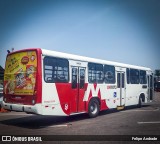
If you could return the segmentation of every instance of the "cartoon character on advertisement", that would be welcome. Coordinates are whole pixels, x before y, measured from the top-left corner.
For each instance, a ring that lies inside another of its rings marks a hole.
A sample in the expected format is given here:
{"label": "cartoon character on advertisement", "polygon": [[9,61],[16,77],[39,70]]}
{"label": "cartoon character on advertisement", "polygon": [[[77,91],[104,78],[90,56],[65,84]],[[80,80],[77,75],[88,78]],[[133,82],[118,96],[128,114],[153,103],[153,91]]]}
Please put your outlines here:
{"label": "cartoon character on advertisement", "polygon": [[25,76],[23,72],[16,74],[16,87],[21,89],[26,85],[26,81]]}
{"label": "cartoon character on advertisement", "polygon": [[28,82],[26,88],[27,89],[34,89],[35,85],[35,67],[32,65],[27,65],[26,70],[26,78]]}
{"label": "cartoon character on advertisement", "polygon": [[13,80],[9,80],[6,84],[4,88],[5,88],[5,93],[8,94],[14,94],[15,86],[15,82]]}
{"label": "cartoon character on advertisement", "polygon": [[36,58],[35,54],[32,52],[28,52],[27,54],[29,58],[30,56],[30,61],[33,62]]}
{"label": "cartoon character on advertisement", "polygon": [[27,65],[26,72],[26,77],[30,78],[33,77],[33,76],[35,69],[33,65]]}

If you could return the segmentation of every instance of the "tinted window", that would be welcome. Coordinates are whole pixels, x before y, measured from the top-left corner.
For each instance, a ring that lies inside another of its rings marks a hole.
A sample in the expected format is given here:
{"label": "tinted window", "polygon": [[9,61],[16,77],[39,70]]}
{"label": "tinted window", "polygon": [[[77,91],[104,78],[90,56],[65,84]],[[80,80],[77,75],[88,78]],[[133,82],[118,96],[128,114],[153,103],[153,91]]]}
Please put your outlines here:
{"label": "tinted window", "polygon": [[115,83],[115,67],[114,66],[106,65],[104,67],[104,79],[105,83],[110,83],[111,84]]}
{"label": "tinted window", "polygon": [[49,57],[45,57],[44,60],[44,80],[47,82],[55,83],[56,82],[60,83],[61,82],[68,82],[69,80],[69,70],[68,66],[69,68],[68,60],[57,58]]}
{"label": "tinted window", "polygon": [[126,87],[125,86],[125,76],[123,72],[122,74],[122,88]]}
{"label": "tinted window", "polygon": [[130,72],[129,68],[126,69],[127,77],[127,84],[131,83],[130,82]]}
{"label": "tinted window", "polygon": [[117,88],[120,88],[120,73],[117,73]]}
{"label": "tinted window", "polygon": [[100,64],[88,63],[88,79],[89,83],[103,83],[103,65]]}
{"label": "tinted window", "polygon": [[140,78],[139,76],[140,80],[140,84],[146,84],[147,82],[146,75],[146,71],[140,70]]}
{"label": "tinted window", "polygon": [[139,84],[139,70],[134,69],[130,69],[130,83],[133,84]]}
{"label": "tinted window", "polygon": [[77,88],[77,68],[72,68],[72,87],[73,89]]}
{"label": "tinted window", "polygon": [[154,76],[150,75],[150,86],[152,89],[153,85],[153,77]]}
{"label": "tinted window", "polygon": [[124,88],[125,84],[125,77],[124,73],[117,73],[117,88]]}
{"label": "tinted window", "polygon": [[83,89],[84,88],[85,80],[85,69],[80,69],[80,89]]}

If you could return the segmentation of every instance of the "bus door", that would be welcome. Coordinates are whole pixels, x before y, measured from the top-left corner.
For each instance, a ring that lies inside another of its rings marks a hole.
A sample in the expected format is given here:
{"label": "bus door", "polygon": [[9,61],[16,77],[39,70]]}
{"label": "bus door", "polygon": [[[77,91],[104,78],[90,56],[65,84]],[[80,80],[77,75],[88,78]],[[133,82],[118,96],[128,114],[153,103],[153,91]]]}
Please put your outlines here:
{"label": "bus door", "polygon": [[122,72],[117,72],[117,96],[119,96],[120,100],[118,106],[122,106],[125,105],[125,97],[126,93],[125,89],[126,91],[125,84],[125,72],[120,71]]}
{"label": "bus door", "polygon": [[75,113],[76,112],[81,112],[85,111],[85,102],[83,101],[85,90],[85,79],[86,69],[85,67],[81,67],[73,66],[75,67],[71,67],[71,81],[72,91],[71,106],[71,112]]}
{"label": "bus door", "polygon": [[148,101],[153,100],[154,90],[154,79],[153,74],[149,75],[148,76]]}

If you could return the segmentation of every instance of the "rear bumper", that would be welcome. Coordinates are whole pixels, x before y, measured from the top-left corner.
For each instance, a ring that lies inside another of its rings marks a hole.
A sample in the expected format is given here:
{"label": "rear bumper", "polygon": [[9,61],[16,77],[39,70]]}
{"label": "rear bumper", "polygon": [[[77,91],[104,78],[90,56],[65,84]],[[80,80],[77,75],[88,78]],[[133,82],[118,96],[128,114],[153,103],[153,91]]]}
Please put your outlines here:
{"label": "rear bumper", "polygon": [[67,114],[63,112],[63,111],[60,104],[54,105],[49,105],[45,106],[41,104],[35,104],[34,106],[30,105],[24,105],[18,104],[6,103],[3,101],[2,103],[2,107],[7,110],[14,111],[16,111],[30,113],[42,115],[48,115],[63,116],[67,116]]}
{"label": "rear bumper", "polygon": [[40,112],[42,112],[41,108],[41,104],[37,104],[33,106],[29,105],[25,105],[15,104],[5,103],[3,100],[2,105],[2,107],[7,110],[14,111],[25,112],[37,114],[43,114]]}

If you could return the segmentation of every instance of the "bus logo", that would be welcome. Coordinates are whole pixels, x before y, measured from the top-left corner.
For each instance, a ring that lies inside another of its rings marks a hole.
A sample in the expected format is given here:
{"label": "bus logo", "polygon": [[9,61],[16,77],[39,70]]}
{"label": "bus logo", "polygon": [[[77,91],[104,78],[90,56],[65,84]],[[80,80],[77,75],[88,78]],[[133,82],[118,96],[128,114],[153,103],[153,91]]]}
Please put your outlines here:
{"label": "bus logo", "polygon": [[27,64],[29,62],[29,58],[27,56],[23,56],[25,57],[22,57],[21,62],[23,64]]}

